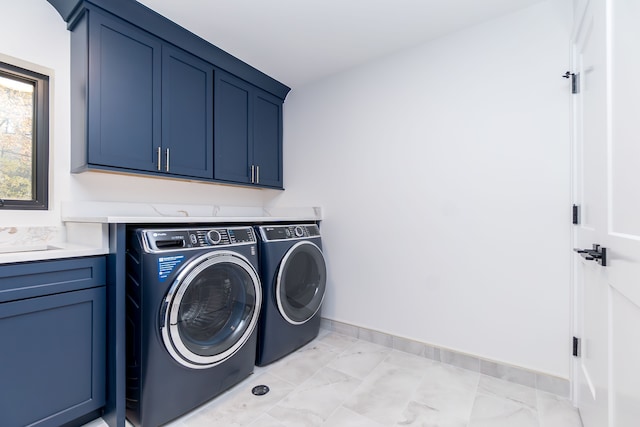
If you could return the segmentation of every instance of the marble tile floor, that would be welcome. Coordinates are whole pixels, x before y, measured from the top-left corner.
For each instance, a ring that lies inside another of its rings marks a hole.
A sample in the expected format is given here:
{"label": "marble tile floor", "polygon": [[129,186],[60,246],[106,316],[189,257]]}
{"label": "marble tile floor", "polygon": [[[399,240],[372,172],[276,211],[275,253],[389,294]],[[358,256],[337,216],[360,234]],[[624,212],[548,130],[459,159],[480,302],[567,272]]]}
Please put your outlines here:
{"label": "marble tile floor", "polygon": [[[169,427],[234,427],[238,426],[259,427],[308,427],[317,426],[342,427],[420,426],[435,427],[583,427],[578,412],[567,399],[532,388],[499,379],[333,332],[322,330],[318,338],[296,352],[267,367],[256,367],[254,374],[238,385],[204,405],[168,424]],[[261,383],[269,386],[270,392],[262,396],[254,396],[250,390]],[[84,427],[100,427],[107,424],[98,420]]]}

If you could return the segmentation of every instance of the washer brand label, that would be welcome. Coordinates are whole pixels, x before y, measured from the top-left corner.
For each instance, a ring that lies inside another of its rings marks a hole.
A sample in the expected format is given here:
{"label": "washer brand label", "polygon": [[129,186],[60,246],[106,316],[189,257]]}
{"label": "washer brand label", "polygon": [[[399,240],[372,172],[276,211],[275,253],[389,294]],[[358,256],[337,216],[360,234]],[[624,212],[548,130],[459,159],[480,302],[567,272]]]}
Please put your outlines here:
{"label": "washer brand label", "polygon": [[183,255],[179,255],[177,256],[172,256],[162,257],[158,258],[158,277],[161,282],[165,281],[167,278],[184,259],[186,257]]}

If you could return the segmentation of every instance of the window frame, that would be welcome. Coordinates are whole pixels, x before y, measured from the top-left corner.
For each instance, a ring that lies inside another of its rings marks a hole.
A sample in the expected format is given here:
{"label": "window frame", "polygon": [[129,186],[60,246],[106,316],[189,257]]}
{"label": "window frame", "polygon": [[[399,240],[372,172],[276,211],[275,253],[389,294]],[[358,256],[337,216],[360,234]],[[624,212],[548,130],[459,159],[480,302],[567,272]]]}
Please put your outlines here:
{"label": "window frame", "polygon": [[3,77],[25,82],[34,85],[34,101],[33,112],[34,118],[32,156],[32,200],[5,199],[0,198],[0,210],[47,210],[49,199],[49,103],[50,96],[49,89],[49,76],[4,62],[0,60],[0,73]]}

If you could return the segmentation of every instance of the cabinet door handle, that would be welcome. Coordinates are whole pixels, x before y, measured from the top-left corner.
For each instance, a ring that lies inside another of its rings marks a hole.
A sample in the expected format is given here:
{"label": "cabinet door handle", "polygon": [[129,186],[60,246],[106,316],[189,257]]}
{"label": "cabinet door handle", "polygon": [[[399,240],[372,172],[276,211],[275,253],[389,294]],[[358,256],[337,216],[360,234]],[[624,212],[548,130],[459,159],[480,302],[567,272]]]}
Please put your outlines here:
{"label": "cabinet door handle", "polygon": [[260,181],[259,178],[259,165],[257,165],[256,168],[256,182],[258,185]]}
{"label": "cabinet door handle", "polygon": [[253,165],[251,165],[251,181],[249,182],[254,183],[255,181],[255,166]]}
{"label": "cabinet door handle", "polygon": [[157,170],[160,171],[161,171],[161,147],[158,147],[157,150]]}
{"label": "cabinet door handle", "polygon": [[170,168],[170,155],[169,148],[167,148],[166,151],[166,172],[169,172]]}

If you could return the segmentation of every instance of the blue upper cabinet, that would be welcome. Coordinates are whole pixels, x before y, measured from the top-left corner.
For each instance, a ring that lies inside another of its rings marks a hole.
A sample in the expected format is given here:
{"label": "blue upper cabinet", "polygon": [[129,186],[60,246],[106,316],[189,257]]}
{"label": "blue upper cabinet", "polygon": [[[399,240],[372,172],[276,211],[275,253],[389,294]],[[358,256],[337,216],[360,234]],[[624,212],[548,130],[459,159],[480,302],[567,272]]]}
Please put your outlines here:
{"label": "blue upper cabinet", "polygon": [[219,180],[248,184],[252,183],[250,169],[253,159],[250,146],[252,138],[250,131],[250,110],[251,88],[249,84],[224,72],[217,70],[215,80],[215,102],[214,106],[215,136],[215,149],[214,177]]}
{"label": "blue upper cabinet", "polygon": [[160,150],[160,167],[168,174],[213,179],[213,66],[171,45],[163,45],[162,88],[162,146]]}
{"label": "blue upper cabinet", "polygon": [[282,145],[283,128],[282,107],[282,100],[264,91],[256,89],[253,95],[253,152],[256,169],[255,180],[257,184],[271,187],[282,188],[283,184]]}
{"label": "blue upper cabinet", "polygon": [[[87,88],[88,118],[86,137],[79,134],[78,145],[84,145],[88,141],[87,159],[77,159],[76,169],[87,165],[120,168],[144,171],[153,171],[158,169],[156,152],[161,149],[161,67],[162,53],[160,41],[144,32],[119,20],[100,13],[96,10],[90,10],[84,15],[82,24],[88,26],[88,58],[86,64],[78,64],[80,69],[75,71],[87,71],[86,79],[75,80],[74,84]],[[84,31],[75,31],[73,37],[87,37]]]}
{"label": "blue upper cabinet", "polygon": [[215,133],[215,153],[214,176],[216,180],[267,187],[282,188],[282,100],[242,80],[222,71],[216,71],[215,103],[214,111]]}
{"label": "blue upper cabinet", "polygon": [[189,178],[213,178],[213,66],[202,60],[157,38],[134,26],[96,8],[88,8],[77,24],[72,37],[78,44],[87,43],[87,51],[73,49],[74,71],[79,78],[74,79],[76,94],[73,99],[84,98],[72,108],[87,109],[87,123],[77,123],[71,126],[81,126],[74,133],[74,151],[77,156],[72,163],[73,171],[80,171],[89,168],[138,172]]}
{"label": "blue upper cabinet", "polygon": [[92,169],[283,189],[282,164],[283,104],[289,88],[191,33],[133,0],[48,0],[62,15],[71,30],[72,138],[71,163],[73,173]]}

